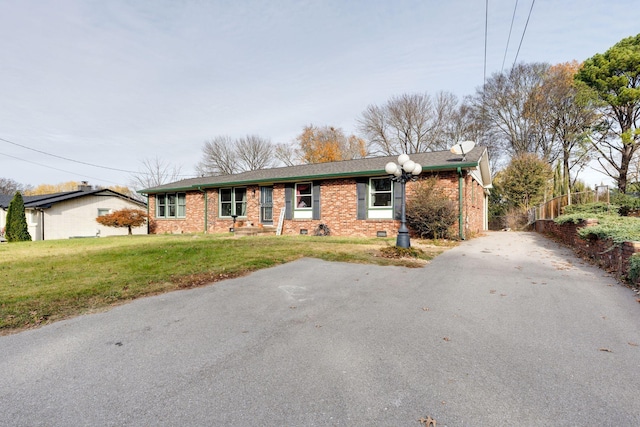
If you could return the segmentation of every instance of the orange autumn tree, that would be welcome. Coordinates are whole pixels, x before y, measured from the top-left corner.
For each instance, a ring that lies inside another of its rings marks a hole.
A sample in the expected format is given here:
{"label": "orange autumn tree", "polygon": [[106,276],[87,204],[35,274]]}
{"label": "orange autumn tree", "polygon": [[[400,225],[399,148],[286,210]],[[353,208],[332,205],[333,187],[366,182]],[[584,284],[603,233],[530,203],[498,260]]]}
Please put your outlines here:
{"label": "orange autumn tree", "polygon": [[302,162],[308,164],[329,162],[362,158],[367,155],[367,151],[366,144],[364,140],[353,135],[346,137],[342,129],[329,126],[317,127],[313,125],[304,126],[303,132],[296,138],[299,145],[299,151]]}
{"label": "orange autumn tree", "polygon": [[145,211],[138,209],[131,209],[125,208],[106,215],[99,216],[95,220],[100,224],[109,227],[124,228],[128,228],[128,234],[132,236],[132,227],[137,227],[146,223],[148,219],[148,215]]}

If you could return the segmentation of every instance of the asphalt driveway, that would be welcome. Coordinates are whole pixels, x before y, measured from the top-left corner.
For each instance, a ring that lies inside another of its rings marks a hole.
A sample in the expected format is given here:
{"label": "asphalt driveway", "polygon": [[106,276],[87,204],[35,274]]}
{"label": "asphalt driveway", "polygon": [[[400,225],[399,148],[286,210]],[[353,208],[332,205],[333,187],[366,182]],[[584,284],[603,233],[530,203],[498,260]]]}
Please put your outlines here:
{"label": "asphalt driveway", "polygon": [[420,426],[419,418],[433,417],[440,426],[640,426],[640,307],[633,293],[600,270],[575,258],[569,250],[533,233],[490,233],[449,250],[421,269],[337,263],[305,259],[206,287],[142,299],[104,313],[88,315],[0,339],[0,426],[194,426]]}

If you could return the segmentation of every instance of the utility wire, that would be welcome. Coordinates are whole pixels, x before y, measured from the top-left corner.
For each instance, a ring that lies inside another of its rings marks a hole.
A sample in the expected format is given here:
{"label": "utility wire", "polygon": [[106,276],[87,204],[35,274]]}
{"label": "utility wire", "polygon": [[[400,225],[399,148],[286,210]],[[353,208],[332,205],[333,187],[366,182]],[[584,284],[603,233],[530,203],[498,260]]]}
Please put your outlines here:
{"label": "utility wire", "polygon": [[47,168],[79,176],[113,184],[118,185],[122,185],[122,184],[100,178],[89,176],[66,170],[57,168],[43,164],[28,160],[17,157],[4,153],[0,153],[2,155],[14,159],[28,163]]}
{"label": "utility wire", "polygon": [[531,15],[535,2],[535,0],[532,0],[531,8],[530,9],[525,26],[523,32],[520,42],[513,65],[515,67],[520,50],[528,25]]}
{"label": "utility wire", "polygon": [[512,17],[507,43],[505,49],[502,66],[501,69],[501,74],[504,69],[504,66],[506,59],[508,49],[512,32],[514,22],[517,8],[518,4],[518,0],[516,0]]}
{"label": "utility wire", "polygon": [[[69,158],[50,153],[23,145],[0,137],[0,141],[1,141],[26,149],[60,159],[72,162],[89,166],[121,172],[137,175],[152,175],[154,174],[149,172],[133,171],[127,170],[94,164]],[[54,169],[54,168],[40,164],[16,157],[11,156],[4,154],[9,157],[10,157],[27,162]],[[183,177],[194,177],[191,175],[177,175]],[[64,170],[57,169],[64,172],[69,172]]]}
{"label": "utility wire", "polygon": [[126,170],[104,166],[94,164],[77,160],[72,159],[65,157],[53,154],[36,149],[20,144],[13,142],[3,138],[0,138],[0,140],[13,145],[43,154],[65,160],[94,167],[111,170],[136,174],[140,172]]}

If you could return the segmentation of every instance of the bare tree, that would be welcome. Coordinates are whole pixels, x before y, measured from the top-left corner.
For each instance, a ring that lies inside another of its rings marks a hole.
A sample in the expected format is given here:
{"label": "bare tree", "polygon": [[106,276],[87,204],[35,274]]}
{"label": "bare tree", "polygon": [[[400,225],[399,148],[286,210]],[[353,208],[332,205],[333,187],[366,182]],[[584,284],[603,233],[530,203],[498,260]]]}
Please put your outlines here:
{"label": "bare tree", "polygon": [[301,157],[298,149],[295,142],[289,143],[278,143],[274,145],[274,155],[276,159],[286,166],[292,166],[297,165],[302,163],[300,159]]}
{"label": "bare tree", "polygon": [[255,135],[250,135],[243,138],[233,139],[227,136],[218,136],[204,143],[202,160],[196,165],[196,170],[200,176],[233,174],[246,171],[268,168],[274,166],[275,162],[275,157],[273,151],[273,147],[268,139],[265,139]]}
{"label": "bare tree", "polygon": [[539,146],[543,142],[536,132],[533,119],[526,114],[527,103],[531,96],[532,92],[542,84],[543,77],[549,66],[543,63],[532,63],[530,64],[517,64],[510,70],[492,75],[483,86],[477,90],[473,102],[476,114],[484,124],[492,138],[499,138],[499,142],[505,154],[514,155],[529,153],[539,153],[547,148]]}
{"label": "bare tree", "polygon": [[457,100],[453,94],[441,92],[433,99],[428,93],[420,94],[405,94],[393,97],[384,106],[369,105],[358,120],[360,132],[368,139],[371,153],[390,155],[430,151],[447,148],[449,141],[445,141],[444,124],[449,120],[457,105]]}
{"label": "bare tree", "polygon": [[0,178],[0,194],[7,195],[14,195],[18,190],[22,193],[31,189],[33,186],[21,184],[14,180],[9,178]]}
{"label": "bare tree", "polygon": [[142,167],[140,168],[138,173],[131,176],[131,185],[133,188],[140,189],[156,187],[180,179],[181,167],[173,165],[157,157],[152,158],[148,158],[142,161]]}
{"label": "bare tree", "polygon": [[249,135],[236,141],[236,152],[237,158],[242,164],[241,168],[246,171],[263,169],[273,167],[275,163],[275,159],[273,155],[273,147],[269,140],[260,137],[256,135]]}

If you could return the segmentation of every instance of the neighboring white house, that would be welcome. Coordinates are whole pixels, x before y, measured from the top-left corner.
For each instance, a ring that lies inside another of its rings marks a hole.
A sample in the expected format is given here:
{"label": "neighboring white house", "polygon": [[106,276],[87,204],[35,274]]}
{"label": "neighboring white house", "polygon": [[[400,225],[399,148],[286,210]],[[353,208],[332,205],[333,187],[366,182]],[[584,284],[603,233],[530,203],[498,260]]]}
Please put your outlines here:
{"label": "neighboring white house", "polygon": [[[78,237],[93,237],[123,235],[129,234],[127,228],[117,228],[103,226],[96,221],[97,217],[125,208],[146,210],[145,203],[108,189],[93,189],[88,185],[80,185],[78,190],[74,191],[43,195],[31,196],[23,196],[25,207],[25,214],[30,234],[33,240],[41,240],[64,239]],[[14,195],[0,195],[0,230],[6,226],[6,217],[8,206]],[[132,229],[132,234],[147,234],[148,229],[146,224]]]}

